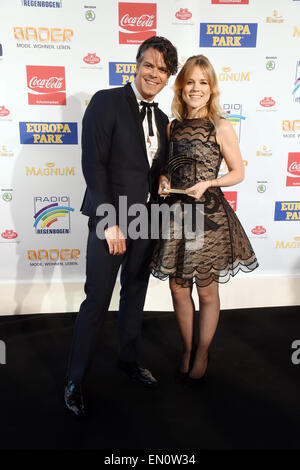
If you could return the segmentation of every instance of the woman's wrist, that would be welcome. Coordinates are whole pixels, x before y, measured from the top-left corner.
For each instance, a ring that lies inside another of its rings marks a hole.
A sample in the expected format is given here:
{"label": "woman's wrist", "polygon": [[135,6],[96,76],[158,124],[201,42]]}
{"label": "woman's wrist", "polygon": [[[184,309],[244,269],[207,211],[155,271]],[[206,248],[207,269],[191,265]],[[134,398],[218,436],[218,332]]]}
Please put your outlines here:
{"label": "woman's wrist", "polygon": [[169,181],[167,177],[168,176],[166,176],[162,174],[161,174],[159,178],[160,183],[161,182],[165,181],[168,182]]}
{"label": "woman's wrist", "polygon": [[209,180],[210,186],[208,187],[219,187],[218,180],[219,179],[212,179],[214,180]]}

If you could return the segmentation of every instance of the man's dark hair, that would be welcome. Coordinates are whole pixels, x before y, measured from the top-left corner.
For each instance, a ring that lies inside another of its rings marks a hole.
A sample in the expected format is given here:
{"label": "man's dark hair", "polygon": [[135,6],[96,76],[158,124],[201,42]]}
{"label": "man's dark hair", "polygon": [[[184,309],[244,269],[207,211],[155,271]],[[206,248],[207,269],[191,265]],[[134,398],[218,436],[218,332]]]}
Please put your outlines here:
{"label": "man's dark hair", "polygon": [[169,40],[163,37],[157,36],[152,36],[143,42],[140,46],[137,53],[136,60],[137,63],[140,64],[145,52],[148,48],[152,48],[157,50],[162,53],[166,66],[170,75],[175,75],[177,71],[178,65],[178,61],[177,50]]}

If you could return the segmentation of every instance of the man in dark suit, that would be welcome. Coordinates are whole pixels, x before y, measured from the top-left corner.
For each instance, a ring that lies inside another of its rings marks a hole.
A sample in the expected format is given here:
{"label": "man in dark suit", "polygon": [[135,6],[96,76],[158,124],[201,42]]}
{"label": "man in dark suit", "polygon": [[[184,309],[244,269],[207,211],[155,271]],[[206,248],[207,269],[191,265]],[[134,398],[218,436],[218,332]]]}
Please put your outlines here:
{"label": "man in dark suit", "polygon": [[[135,81],[120,88],[99,91],[92,98],[84,115],[82,133],[82,166],[87,188],[81,210],[83,214],[89,217],[89,229],[85,288],[86,298],[81,305],[76,320],[67,374],[67,383],[65,389],[65,405],[75,416],[80,417],[85,414],[82,392],[82,385],[91,361],[96,341],[110,303],[118,271],[121,265],[121,286],[119,312],[119,367],[133,379],[151,388],[156,385],[157,381],[148,370],[139,365],[141,327],[143,310],[149,277],[149,265],[155,240],[139,238],[126,237],[127,228],[120,223],[122,216],[119,212],[119,196],[127,196],[127,209],[134,204],[144,204],[149,211],[151,204],[157,202],[158,183],[160,172],[166,162],[167,152],[167,144],[166,128],[169,120],[153,101],[154,97],[162,90],[171,74],[175,74],[177,70],[177,51],[169,41],[162,37],[151,37],[138,48]],[[102,234],[99,222],[103,222],[103,207],[108,204],[116,210],[116,221],[109,221],[103,229]]]}

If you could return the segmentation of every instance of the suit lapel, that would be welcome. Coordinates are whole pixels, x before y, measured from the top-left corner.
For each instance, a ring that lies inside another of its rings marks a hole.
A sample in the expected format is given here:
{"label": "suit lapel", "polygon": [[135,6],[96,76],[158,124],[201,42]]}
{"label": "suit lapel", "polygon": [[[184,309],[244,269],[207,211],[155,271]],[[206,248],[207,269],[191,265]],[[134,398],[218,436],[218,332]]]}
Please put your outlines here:
{"label": "suit lapel", "polygon": [[157,129],[159,133],[160,145],[160,150],[163,151],[164,146],[165,142],[165,138],[166,132],[165,126],[161,118],[159,112],[156,107],[155,110],[155,118]]}
{"label": "suit lapel", "polygon": [[127,92],[127,96],[126,97],[131,109],[136,125],[137,130],[147,162],[148,162],[148,160],[146,148],[145,139],[143,127],[141,119],[140,120],[139,108],[135,95],[132,89],[130,84],[126,84],[125,88]]}

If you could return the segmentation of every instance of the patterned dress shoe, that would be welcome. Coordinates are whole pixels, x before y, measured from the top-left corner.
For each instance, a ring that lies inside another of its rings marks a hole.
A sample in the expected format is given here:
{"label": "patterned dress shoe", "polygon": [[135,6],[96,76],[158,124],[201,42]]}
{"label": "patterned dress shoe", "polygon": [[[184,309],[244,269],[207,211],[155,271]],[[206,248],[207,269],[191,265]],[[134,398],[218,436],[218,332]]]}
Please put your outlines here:
{"label": "patterned dress shoe", "polygon": [[64,398],[67,409],[72,412],[72,414],[78,418],[81,418],[85,416],[85,410],[83,400],[81,384],[75,384],[70,380],[68,380],[65,390]]}
{"label": "patterned dress shoe", "polygon": [[126,373],[131,379],[140,383],[148,387],[149,387],[153,388],[157,386],[158,382],[153,376],[149,370],[142,367],[136,363],[134,362],[127,362],[120,360],[118,362],[118,367]]}

